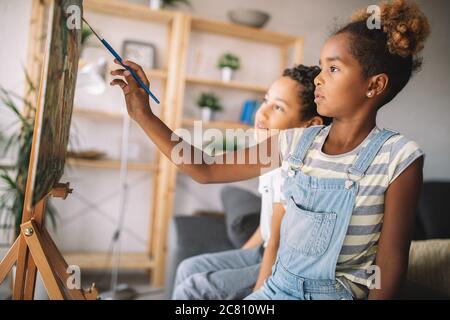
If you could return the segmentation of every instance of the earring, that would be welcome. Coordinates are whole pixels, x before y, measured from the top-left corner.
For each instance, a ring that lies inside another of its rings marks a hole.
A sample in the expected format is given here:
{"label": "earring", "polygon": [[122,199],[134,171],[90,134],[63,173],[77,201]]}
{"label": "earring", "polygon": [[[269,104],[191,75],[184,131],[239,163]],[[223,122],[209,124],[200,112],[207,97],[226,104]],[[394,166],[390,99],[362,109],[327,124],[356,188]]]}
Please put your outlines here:
{"label": "earring", "polygon": [[372,94],[374,93],[370,92],[366,95],[370,98],[371,96],[372,98]]}

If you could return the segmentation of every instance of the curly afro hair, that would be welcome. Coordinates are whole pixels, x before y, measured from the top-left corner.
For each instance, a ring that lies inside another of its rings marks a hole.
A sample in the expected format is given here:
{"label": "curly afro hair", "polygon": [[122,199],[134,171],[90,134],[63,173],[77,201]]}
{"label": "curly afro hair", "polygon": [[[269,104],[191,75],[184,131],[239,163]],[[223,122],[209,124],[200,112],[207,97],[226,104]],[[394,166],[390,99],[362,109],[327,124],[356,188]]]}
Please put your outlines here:
{"label": "curly afro hair", "polygon": [[424,47],[424,43],[430,32],[430,27],[427,19],[415,3],[404,0],[396,0],[389,2],[383,2],[380,6],[381,29],[368,29],[367,20],[372,15],[361,9],[353,15],[350,23],[338,30],[335,34],[348,34],[351,38],[351,51],[362,67],[365,78],[378,74],[386,73],[389,78],[386,97],[381,106],[391,101],[403,88],[408,82],[414,71],[418,71],[422,64],[422,59],[417,55]]}
{"label": "curly afro hair", "polygon": [[[315,89],[314,80],[320,72],[322,70],[317,66],[313,66],[309,67],[300,64],[292,68],[288,68],[284,70],[283,75],[284,77],[288,77],[295,81],[300,85],[300,89],[298,93],[301,103],[302,101],[301,115],[303,119],[310,119],[316,116],[320,116],[317,111],[317,107],[314,101],[315,99],[315,95],[314,93]],[[330,124],[332,120],[331,118],[321,116],[325,125]]]}

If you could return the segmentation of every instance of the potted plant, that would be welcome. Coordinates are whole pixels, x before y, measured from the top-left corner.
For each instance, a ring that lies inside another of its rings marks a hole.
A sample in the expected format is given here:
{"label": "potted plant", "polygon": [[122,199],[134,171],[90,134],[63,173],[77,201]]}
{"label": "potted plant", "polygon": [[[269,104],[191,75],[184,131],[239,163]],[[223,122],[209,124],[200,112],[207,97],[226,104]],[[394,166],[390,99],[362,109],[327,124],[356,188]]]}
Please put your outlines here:
{"label": "potted plant", "polygon": [[[3,187],[0,194],[0,223],[1,227],[10,226],[14,227],[16,238],[19,233],[22,215],[24,199],[31,149],[34,128],[35,108],[30,101],[24,99],[12,92],[6,90],[0,87],[0,108],[5,107],[13,113],[17,118],[20,126],[20,130],[8,136],[4,135],[0,154],[0,158],[4,158],[9,153],[13,150],[16,155],[12,170],[8,170],[4,168],[0,168],[0,180]],[[46,212],[54,228],[56,225],[56,210],[50,202],[47,201]],[[21,113],[16,103],[14,98],[22,100],[25,112]],[[36,90],[27,77],[27,82],[31,92]]]}
{"label": "potted plant", "polygon": [[165,7],[175,7],[179,4],[183,4],[188,7],[191,7],[191,2],[190,4],[189,0],[149,0],[149,4],[150,8],[154,10],[158,10]]}
{"label": "potted plant", "polygon": [[[5,107],[15,115],[20,129],[10,135],[2,133],[0,141],[0,158],[3,158],[13,152],[16,156],[11,166],[0,167],[0,227],[1,233],[14,228],[14,239],[19,235],[23,209],[25,190],[27,181],[34,126],[34,122],[36,111],[32,103],[12,92],[0,87],[0,109]],[[40,277],[36,278],[35,300],[48,299],[48,295]],[[46,215],[51,221],[52,227],[56,227],[56,210],[49,200],[46,206]],[[26,74],[28,89],[28,93],[36,92],[36,88],[32,83]],[[25,108],[21,113],[16,103],[17,100],[21,100]],[[15,275],[15,266],[12,270],[13,278]]]}
{"label": "potted plant", "polygon": [[239,57],[231,53],[227,52],[222,55],[219,59],[218,64],[218,68],[220,68],[222,72],[222,80],[225,82],[230,82],[234,77],[234,72],[240,68],[240,61]]}
{"label": "potted plant", "polygon": [[214,112],[223,110],[218,97],[213,93],[207,93],[203,92],[200,96],[197,101],[197,105],[202,109],[202,121],[207,122],[212,120],[214,115]]}

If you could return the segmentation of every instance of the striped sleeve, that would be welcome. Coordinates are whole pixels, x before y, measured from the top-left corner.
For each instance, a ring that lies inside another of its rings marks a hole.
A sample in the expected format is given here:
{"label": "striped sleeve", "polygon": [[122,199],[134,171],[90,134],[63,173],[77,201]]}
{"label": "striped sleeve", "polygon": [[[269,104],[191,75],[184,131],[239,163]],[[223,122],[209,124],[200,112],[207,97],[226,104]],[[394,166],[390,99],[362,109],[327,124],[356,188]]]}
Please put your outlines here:
{"label": "striped sleeve", "polygon": [[278,142],[281,158],[284,162],[286,158],[287,160],[288,155],[294,151],[296,145],[299,141],[301,136],[302,136],[304,129],[305,128],[292,128],[290,129],[280,131],[280,133],[278,137]]}
{"label": "striped sleeve", "polygon": [[418,158],[425,155],[417,143],[403,136],[401,136],[397,141],[393,142],[391,147],[389,165],[388,169],[388,173],[389,185],[408,167]]}

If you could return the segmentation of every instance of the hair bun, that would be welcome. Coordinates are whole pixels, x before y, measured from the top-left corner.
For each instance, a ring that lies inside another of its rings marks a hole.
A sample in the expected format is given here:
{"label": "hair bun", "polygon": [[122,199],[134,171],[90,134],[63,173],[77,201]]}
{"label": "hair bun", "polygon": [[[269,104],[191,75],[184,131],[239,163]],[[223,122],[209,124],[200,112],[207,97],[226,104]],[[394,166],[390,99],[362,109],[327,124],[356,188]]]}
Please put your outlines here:
{"label": "hair bun", "polygon": [[[394,0],[390,2],[383,2],[380,6],[382,30],[387,34],[387,47],[390,53],[404,57],[413,56],[420,52],[424,47],[424,43],[430,32],[430,27],[427,18],[419,8],[416,3],[403,0]],[[352,17],[352,21],[358,21],[367,20],[371,15],[364,10],[356,11]]]}
{"label": "hair bun", "polygon": [[390,52],[404,57],[416,55],[419,52],[424,48],[424,43],[430,32],[430,27],[427,18],[419,8],[416,3],[403,0],[395,0],[389,3],[386,2],[381,5],[381,15],[383,30],[387,35],[387,46]]}

